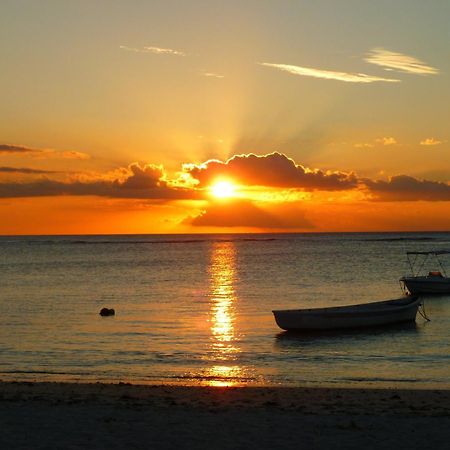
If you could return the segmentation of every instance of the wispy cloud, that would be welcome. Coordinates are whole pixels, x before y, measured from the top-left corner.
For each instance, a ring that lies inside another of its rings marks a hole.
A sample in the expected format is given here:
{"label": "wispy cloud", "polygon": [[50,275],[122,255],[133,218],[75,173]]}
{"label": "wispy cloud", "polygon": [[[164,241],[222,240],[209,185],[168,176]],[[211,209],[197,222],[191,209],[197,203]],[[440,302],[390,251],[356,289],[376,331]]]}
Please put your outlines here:
{"label": "wispy cloud", "polygon": [[261,65],[274,68],[291,73],[291,74],[325,79],[356,83],[388,82],[401,82],[397,79],[392,79],[374,76],[361,73],[355,73],[339,72],[320,69],[283,64],[267,63],[258,63]]}
{"label": "wispy cloud", "polygon": [[164,48],[152,46],[145,46],[140,48],[130,47],[122,45],[120,45],[119,48],[125,50],[138,53],[150,53],[162,55],[167,55],[186,56],[187,54],[181,51],[169,48]]}
{"label": "wispy cloud", "polygon": [[2,166],[4,167],[0,167],[0,173],[12,173],[33,174],[52,174],[61,173],[63,172],[48,170],[42,170],[38,169],[24,168],[8,167]]}
{"label": "wispy cloud", "polygon": [[59,151],[52,149],[38,149],[21,145],[0,144],[0,154],[29,154],[36,158],[69,159],[79,159],[81,160],[90,159],[90,156],[88,154],[76,151]]}
{"label": "wispy cloud", "polygon": [[0,153],[31,153],[39,151],[39,150],[19,145],[1,144],[0,145]]}
{"label": "wispy cloud", "polygon": [[436,139],[432,137],[430,138],[425,139],[420,142],[420,145],[427,146],[431,146],[438,145],[442,143],[442,141]]}
{"label": "wispy cloud", "polygon": [[203,76],[207,77],[216,78],[224,78],[225,76],[223,75],[211,72],[205,72],[204,71]]}
{"label": "wispy cloud", "polygon": [[354,146],[356,148],[373,148],[374,146],[375,145],[371,143],[367,143],[363,142],[364,143],[355,143]]}
{"label": "wispy cloud", "polygon": [[376,138],[374,141],[370,142],[360,142],[352,145],[356,148],[372,148],[376,146],[377,145],[389,146],[394,145],[399,145],[398,141],[394,137],[390,136],[391,137],[386,137]]}
{"label": "wispy cloud", "polygon": [[373,48],[367,55],[365,61],[369,63],[381,66],[386,70],[395,70],[408,73],[424,75],[431,75],[440,73],[438,69],[428,65],[419,59],[397,52],[386,50],[382,48]]}

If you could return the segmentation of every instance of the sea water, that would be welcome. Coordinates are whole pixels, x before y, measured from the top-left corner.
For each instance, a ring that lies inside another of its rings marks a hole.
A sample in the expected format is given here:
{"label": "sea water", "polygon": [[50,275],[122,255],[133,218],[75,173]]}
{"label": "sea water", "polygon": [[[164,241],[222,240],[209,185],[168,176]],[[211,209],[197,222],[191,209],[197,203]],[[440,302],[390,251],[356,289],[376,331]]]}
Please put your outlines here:
{"label": "sea water", "polygon": [[[331,385],[391,387],[450,388],[450,296],[425,297],[425,307],[429,322],[418,314],[416,322],[383,328],[307,334],[289,334],[277,328],[271,310],[276,309],[333,306],[397,298],[403,296],[397,279],[409,271],[405,251],[450,248],[450,233],[346,233],[338,234],[125,235],[79,236],[0,236],[0,380],[44,380],[225,385]],[[115,316],[103,317],[98,313],[102,307],[115,308]],[[440,269],[432,264],[423,270]]]}

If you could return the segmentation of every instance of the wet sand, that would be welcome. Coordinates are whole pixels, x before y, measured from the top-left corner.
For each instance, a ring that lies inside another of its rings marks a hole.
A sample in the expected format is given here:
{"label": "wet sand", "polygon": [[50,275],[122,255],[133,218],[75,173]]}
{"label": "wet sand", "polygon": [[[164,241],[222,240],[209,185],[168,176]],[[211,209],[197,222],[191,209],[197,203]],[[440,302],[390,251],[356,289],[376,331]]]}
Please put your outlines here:
{"label": "wet sand", "polygon": [[450,390],[426,390],[263,387],[216,387],[142,386],[123,383],[111,384],[0,382],[0,449],[238,449],[260,448],[307,449],[427,449],[448,449],[450,440]]}

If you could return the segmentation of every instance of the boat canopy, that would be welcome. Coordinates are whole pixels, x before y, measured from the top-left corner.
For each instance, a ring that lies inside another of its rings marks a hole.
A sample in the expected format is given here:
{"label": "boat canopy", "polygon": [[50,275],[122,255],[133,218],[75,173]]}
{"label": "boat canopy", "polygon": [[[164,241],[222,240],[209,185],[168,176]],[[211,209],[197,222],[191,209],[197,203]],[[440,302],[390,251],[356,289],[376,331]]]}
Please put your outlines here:
{"label": "boat canopy", "polygon": [[445,270],[439,258],[440,255],[445,255],[450,254],[450,249],[436,249],[438,250],[424,251],[407,251],[406,253],[408,261],[411,271],[412,275],[416,277],[419,276],[419,272],[423,269],[430,255],[435,257],[436,260],[439,265],[441,270],[445,277],[447,277]]}

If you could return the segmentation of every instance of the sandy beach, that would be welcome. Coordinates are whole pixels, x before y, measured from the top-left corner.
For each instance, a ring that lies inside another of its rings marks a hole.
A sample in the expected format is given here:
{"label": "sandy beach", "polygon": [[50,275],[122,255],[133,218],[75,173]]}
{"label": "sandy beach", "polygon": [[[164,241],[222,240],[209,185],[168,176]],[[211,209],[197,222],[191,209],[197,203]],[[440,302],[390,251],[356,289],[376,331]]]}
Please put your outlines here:
{"label": "sandy beach", "polygon": [[113,384],[0,382],[0,449],[164,449],[187,448],[191,449],[282,448],[326,449],[330,448],[357,449],[363,448],[384,449],[402,449],[447,448],[450,437],[450,390],[423,390],[273,387],[223,387],[145,386],[123,383]]}

